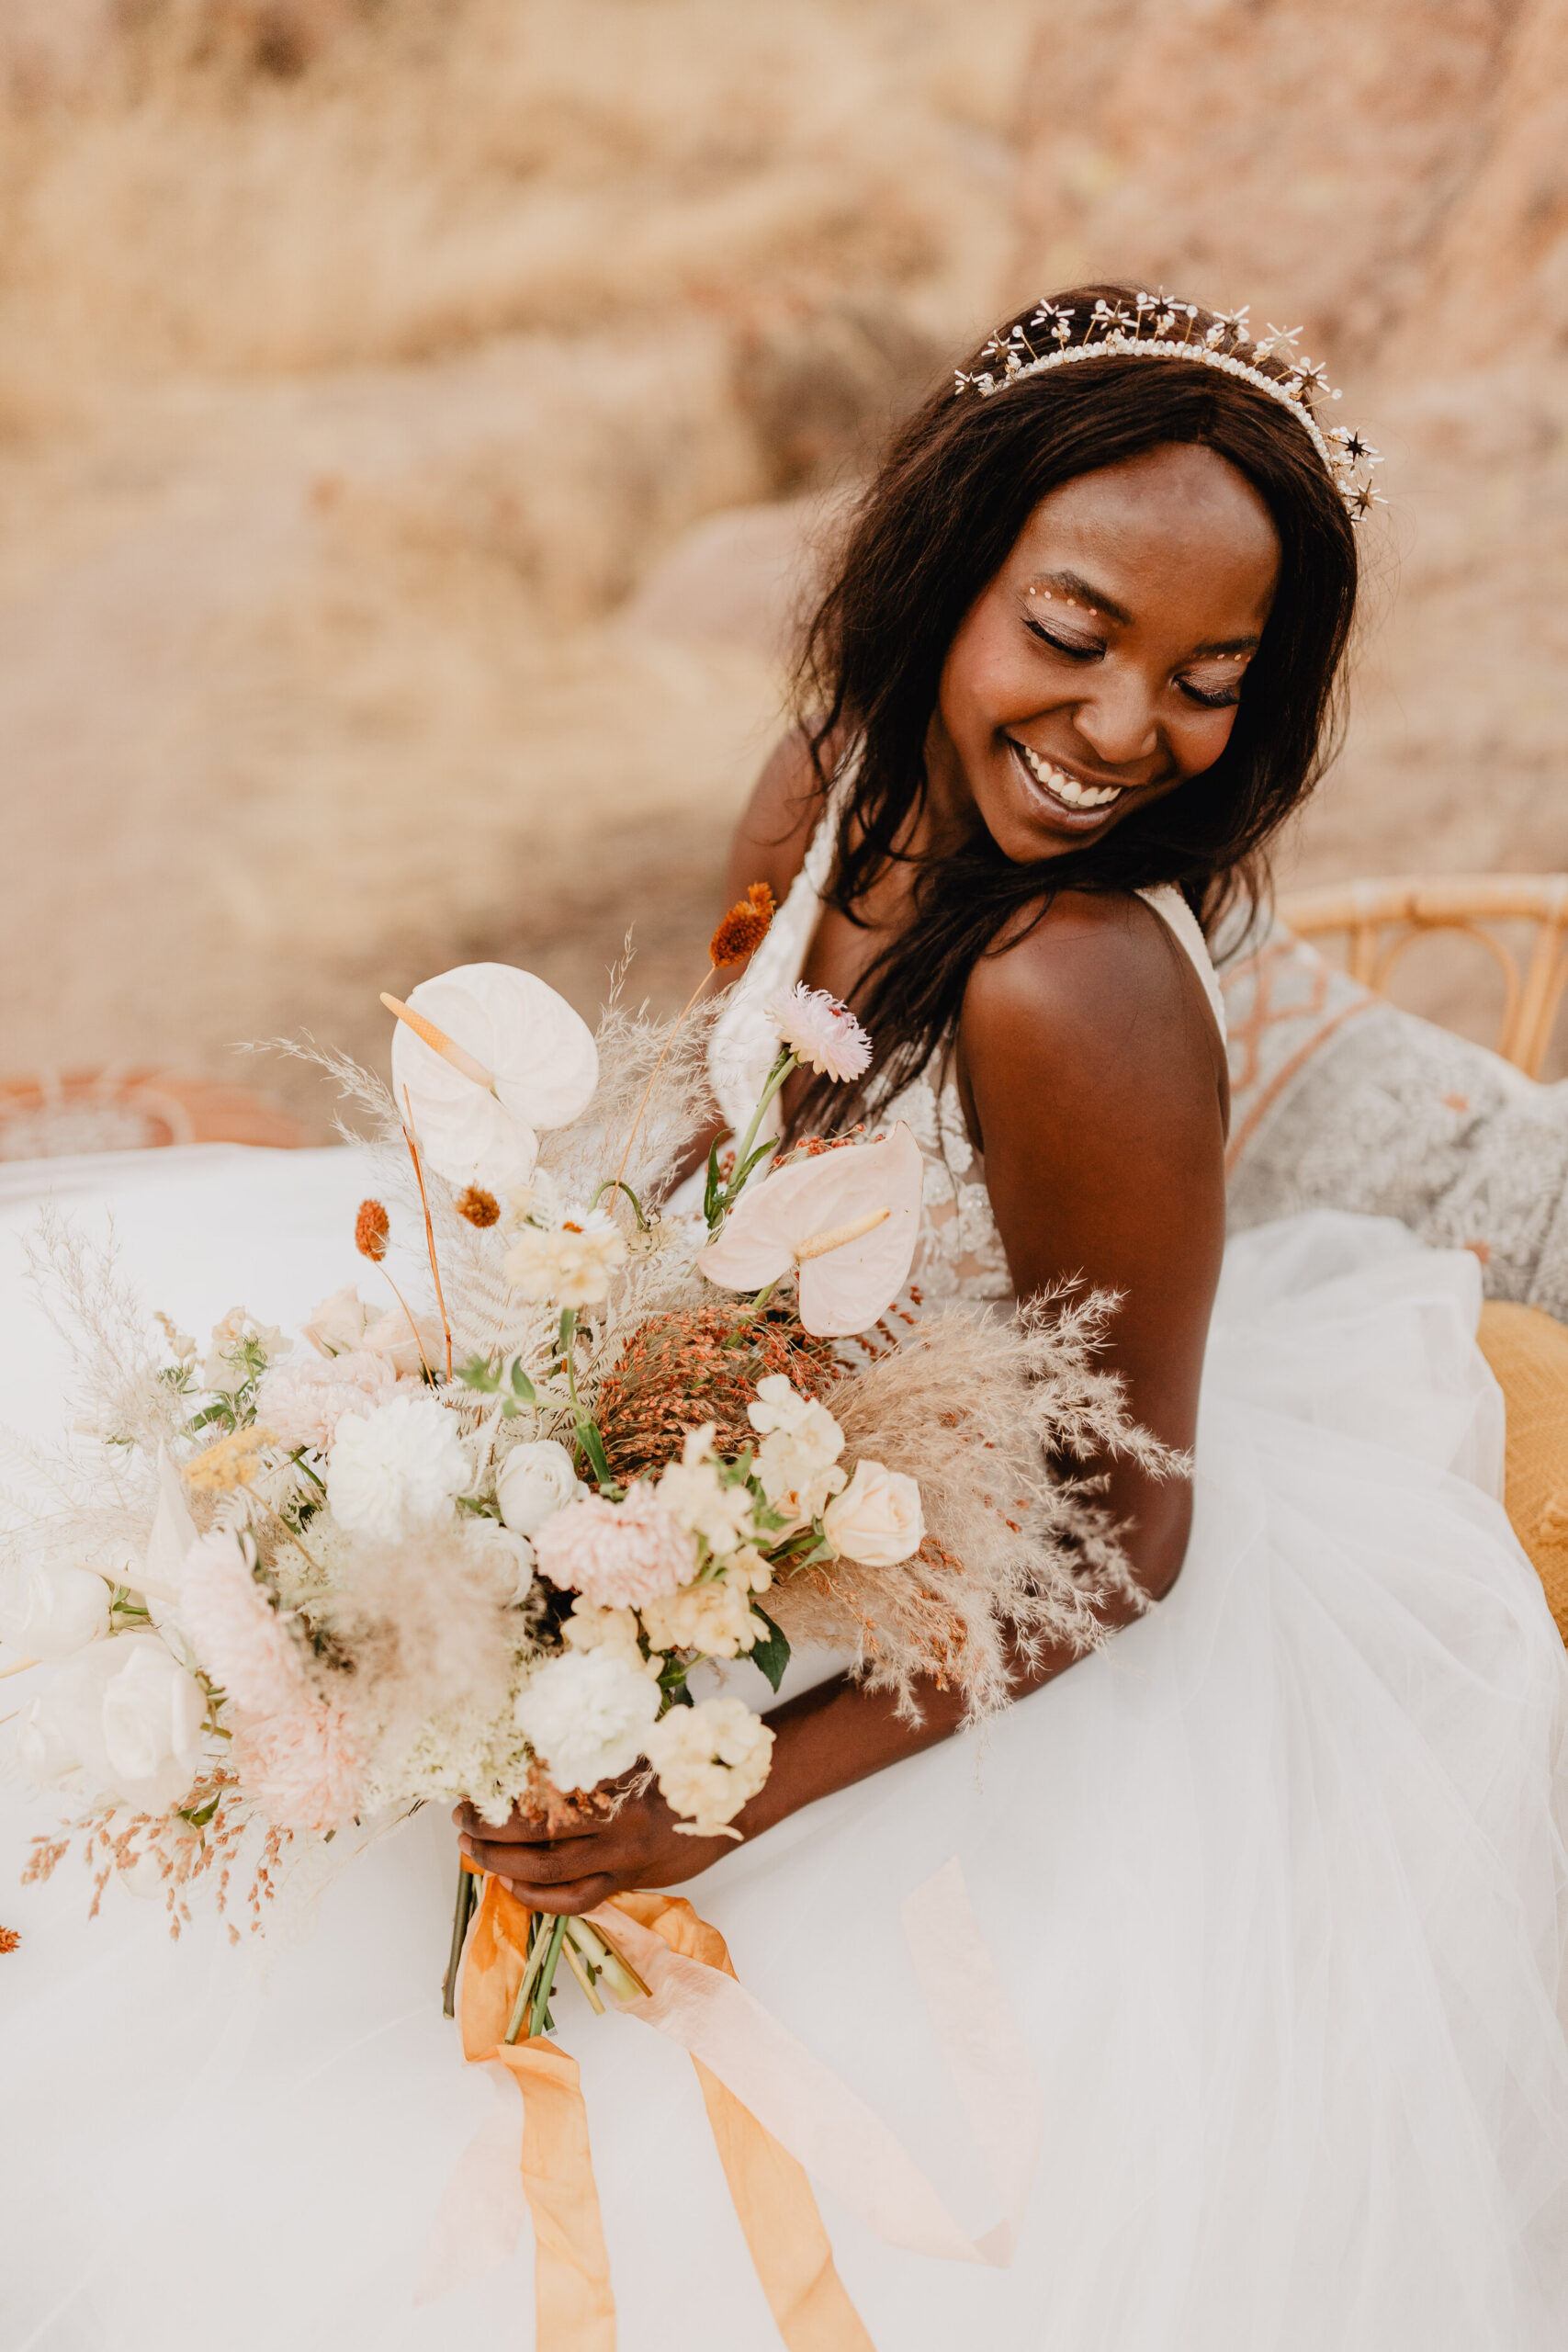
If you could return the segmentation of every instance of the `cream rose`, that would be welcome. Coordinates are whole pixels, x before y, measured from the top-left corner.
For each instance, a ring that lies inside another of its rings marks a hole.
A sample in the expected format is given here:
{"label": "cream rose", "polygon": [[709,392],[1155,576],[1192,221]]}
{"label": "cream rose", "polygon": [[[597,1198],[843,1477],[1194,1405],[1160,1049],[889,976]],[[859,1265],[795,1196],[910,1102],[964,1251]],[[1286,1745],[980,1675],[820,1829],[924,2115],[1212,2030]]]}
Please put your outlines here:
{"label": "cream rose", "polygon": [[23,1747],[30,1770],[57,1782],[81,1773],[83,1785],[155,1815],[167,1810],[187,1794],[200,1761],[200,1742],[208,1707],[201,1688],[153,1632],[136,1632],[91,1645],[61,1669],[51,1687],[30,1710]]}
{"label": "cream rose", "polygon": [[36,1660],[57,1660],[70,1657],[108,1632],[111,1591],[103,1576],[83,1566],[34,1565],[18,1566],[0,1575],[0,1637]]}
{"label": "cream rose", "polygon": [[919,1486],[913,1478],[870,1459],[859,1462],[846,1489],[829,1502],[822,1517],[827,1541],[842,1555],[869,1566],[888,1566],[913,1557],[924,1538],[925,1531]]}
{"label": "cream rose", "polygon": [[496,1475],[496,1498],[504,1524],[515,1533],[531,1539],[549,1517],[588,1491],[578,1478],[569,1451],[555,1440],[535,1440],[523,1442],[505,1455]]}

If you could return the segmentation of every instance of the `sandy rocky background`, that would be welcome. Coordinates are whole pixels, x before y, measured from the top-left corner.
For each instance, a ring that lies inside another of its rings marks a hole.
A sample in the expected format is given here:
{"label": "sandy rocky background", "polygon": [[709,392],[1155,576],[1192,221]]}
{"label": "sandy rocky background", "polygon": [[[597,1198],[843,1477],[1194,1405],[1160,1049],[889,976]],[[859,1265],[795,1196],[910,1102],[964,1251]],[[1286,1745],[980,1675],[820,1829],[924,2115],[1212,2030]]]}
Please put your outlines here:
{"label": "sandy rocky background", "polygon": [[[664,1003],[699,969],[729,820],[779,721],[788,616],[813,548],[886,428],[969,338],[1020,299],[1092,274],[1180,288],[1304,333],[1388,458],[1369,615],[1345,756],[1284,859],[1285,881],[1416,870],[1568,868],[1568,0],[795,0],[784,10],[740,0],[0,0],[0,1074],[126,1057],[232,1075],[231,1042],[305,1027],[378,1060],[387,1031],[376,992],[476,956],[526,962],[589,1009],[634,914],[639,987]],[[265,1082],[319,1133],[327,1104],[310,1075],[282,1064]],[[1438,1010],[1464,994],[1453,952],[1413,982]]]}

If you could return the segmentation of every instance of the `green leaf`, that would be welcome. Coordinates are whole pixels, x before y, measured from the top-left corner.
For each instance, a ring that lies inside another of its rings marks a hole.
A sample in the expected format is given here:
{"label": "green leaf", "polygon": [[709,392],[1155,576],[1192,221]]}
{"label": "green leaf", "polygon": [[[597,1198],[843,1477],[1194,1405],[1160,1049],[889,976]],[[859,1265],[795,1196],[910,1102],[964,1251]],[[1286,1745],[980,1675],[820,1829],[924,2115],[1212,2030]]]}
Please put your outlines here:
{"label": "green leaf", "polygon": [[526,1403],[532,1405],[537,1402],[536,1391],[532,1381],[525,1372],[520,1360],[513,1361],[511,1375],[511,1383],[515,1395]]}
{"label": "green leaf", "polygon": [[477,1357],[456,1368],[456,1377],[466,1385],[482,1393],[495,1393],[502,1385],[484,1359]]}
{"label": "green leaf", "polygon": [[578,1423],[577,1433],[578,1442],[587,1458],[598,1483],[603,1487],[610,1484],[610,1471],[600,1431],[594,1422],[584,1420]]}
{"label": "green leaf", "polygon": [[666,1705],[663,1712],[668,1713],[670,1708],[678,1705],[694,1707],[695,1703],[684,1679],[666,1690]]}
{"label": "green leaf", "polygon": [[791,1645],[781,1628],[753,1601],[752,1611],[768,1629],[768,1640],[758,1642],[747,1654],[765,1677],[773,1691],[777,1693],[791,1656]]}
{"label": "green leaf", "polygon": [[220,1795],[216,1794],[200,1808],[180,1808],[180,1816],[195,1828],[203,1828],[210,1823],[216,1813],[220,1801]]}
{"label": "green leaf", "polygon": [[704,1204],[705,1221],[711,1231],[720,1206],[722,1190],[719,1172],[719,1145],[716,1136],[710,1148],[707,1163]]}
{"label": "green leaf", "polygon": [[731,1192],[737,1193],[744,1186],[753,1170],[765,1159],[775,1153],[779,1148],[779,1138],[773,1135],[756,1146],[735,1173],[731,1181]]}

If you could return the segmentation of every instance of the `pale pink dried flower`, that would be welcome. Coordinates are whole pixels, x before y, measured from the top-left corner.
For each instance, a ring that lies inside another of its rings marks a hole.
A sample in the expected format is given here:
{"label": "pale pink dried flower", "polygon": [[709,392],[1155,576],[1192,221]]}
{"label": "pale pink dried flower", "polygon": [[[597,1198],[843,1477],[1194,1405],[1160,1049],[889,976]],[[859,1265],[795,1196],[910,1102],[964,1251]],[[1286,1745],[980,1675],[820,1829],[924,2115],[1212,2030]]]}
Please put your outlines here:
{"label": "pale pink dried flower", "polygon": [[535,1537],[536,1563],[542,1574],[559,1589],[575,1590],[601,1607],[637,1607],[646,1600],[671,1594],[692,1577],[696,1564],[695,1544],[648,1485],[638,1481],[619,1504],[595,1495],[569,1505],[547,1520]]}
{"label": "pale pink dried flower", "polygon": [[814,990],[802,981],[789,989],[775,990],[765,1000],[765,1011],[783,1040],[803,1064],[839,1082],[859,1079],[870,1065],[872,1047],[871,1037],[843,1002],[823,990]]}
{"label": "pale pink dried flower", "polygon": [[363,1764],[344,1711],[312,1697],[238,1733],[232,1759],[246,1792],[273,1826],[320,1833],[341,1826],[355,1816],[361,1801]]}
{"label": "pale pink dried flower", "polygon": [[246,1713],[266,1717],[297,1705],[304,1684],[303,1662],[293,1635],[253,1576],[247,1539],[221,1530],[198,1538],[186,1556],[180,1604],[184,1620],[204,1670],[235,1705]]}
{"label": "pale pink dried flower", "polygon": [[397,1375],[395,1367],[381,1354],[361,1347],[329,1357],[305,1355],[267,1370],[257,1388],[257,1412],[271,1434],[286,1448],[307,1447],[322,1453],[330,1449],[344,1414],[368,1412],[392,1396]]}

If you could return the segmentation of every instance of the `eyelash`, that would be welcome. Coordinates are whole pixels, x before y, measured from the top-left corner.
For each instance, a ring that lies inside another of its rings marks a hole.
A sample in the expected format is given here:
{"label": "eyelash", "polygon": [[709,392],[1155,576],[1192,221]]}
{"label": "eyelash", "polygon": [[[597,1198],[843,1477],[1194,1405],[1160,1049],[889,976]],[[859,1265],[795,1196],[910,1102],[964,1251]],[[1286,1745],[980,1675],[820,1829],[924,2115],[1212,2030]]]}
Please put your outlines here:
{"label": "eyelash", "polygon": [[[1025,615],[1025,626],[1037,639],[1071,659],[1081,662],[1102,657],[1106,650],[1104,644],[1077,644],[1055,636],[1032,616]],[[1205,709],[1219,709],[1237,707],[1240,688],[1210,695],[1185,680],[1178,680],[1179,688],[1194,705]]]}

